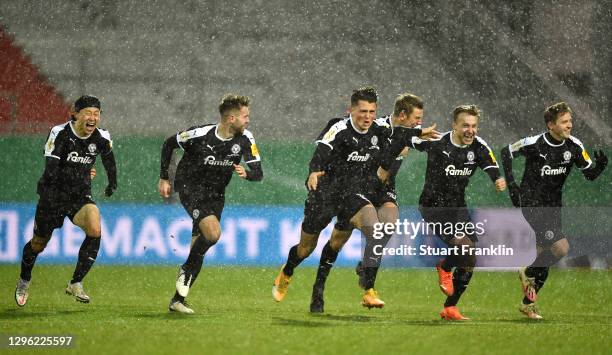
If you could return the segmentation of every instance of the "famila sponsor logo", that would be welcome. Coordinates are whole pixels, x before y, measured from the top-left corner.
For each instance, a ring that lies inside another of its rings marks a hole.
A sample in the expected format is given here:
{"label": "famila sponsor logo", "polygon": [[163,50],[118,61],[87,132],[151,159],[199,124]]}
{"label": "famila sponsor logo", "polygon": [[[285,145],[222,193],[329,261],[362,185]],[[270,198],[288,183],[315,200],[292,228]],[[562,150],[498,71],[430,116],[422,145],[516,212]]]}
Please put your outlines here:
{"label": "famila sponsor logo", "polygon": [[450,165],[445,168],[446,176],[470,176],[473,170],[466,167],[462,169],[457,169],[454,165]]}
{"label": "famila sponsor logo", "polygon": [[206,165],[219,166],[232,166],[233,164],[233,162],[229,160],[225,159],[226,160],[215,160],[217,159],[213,156],[207,156],[204,160],[204,164]]}
{"label": "famila sponsor logo", "polygon": [[93,159],[89,156],[82,157],[77,154],[79,153],[74,151],[69,153],[67,157],[67,161],[75,162],[76,163],[89,164],[93,163]]}
{"label": "famila sponsor logo", "polygon": [[348,155],[347,161],[364,162],[368,161],[370,157],[370,155],[371,154],[367,153],[364,155],[359,155],[359,154],[356,150]]}
{"label": "famila sponsor logo", "polygon": [[557,168],[552,168],[552,167],[548,165],[544,165],[541,169],[541,176],[552,176],[565,174],[567,170],[565,166]]}

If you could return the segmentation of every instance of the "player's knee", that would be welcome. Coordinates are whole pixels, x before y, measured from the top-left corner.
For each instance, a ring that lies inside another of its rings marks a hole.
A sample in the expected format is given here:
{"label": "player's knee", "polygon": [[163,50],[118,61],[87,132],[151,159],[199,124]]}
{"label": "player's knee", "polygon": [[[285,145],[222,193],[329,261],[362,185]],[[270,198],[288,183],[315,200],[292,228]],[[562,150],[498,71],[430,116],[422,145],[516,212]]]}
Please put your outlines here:
{"label": "player's knee", "polygon": [[85,231],[87,235],[87,236],[95,238],[101,236],[101,228],[100,224],[93,223],[87,226],[86,225]]}
{"label": "player's knee", "polygon": [[31,246],[32,250],[36,253],[40,253],[41,252],[45,249],[47,244],[49,240],[49,238],[39,237],[34,235],[31,241]]}

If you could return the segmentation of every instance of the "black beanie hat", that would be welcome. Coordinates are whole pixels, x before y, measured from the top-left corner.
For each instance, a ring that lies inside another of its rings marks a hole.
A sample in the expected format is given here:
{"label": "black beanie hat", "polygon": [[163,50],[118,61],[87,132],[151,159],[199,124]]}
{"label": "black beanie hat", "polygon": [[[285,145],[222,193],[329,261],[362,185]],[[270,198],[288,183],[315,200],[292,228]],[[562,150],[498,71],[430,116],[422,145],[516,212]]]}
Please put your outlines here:
{"label": "black beanie hat", "polygon": [[97,97],[89,95],[84,95],[75,101],[74,106],[75,112],[78,112],[83,109],[87,107],[95,107],[99,109],[101,108],[100,101]]}

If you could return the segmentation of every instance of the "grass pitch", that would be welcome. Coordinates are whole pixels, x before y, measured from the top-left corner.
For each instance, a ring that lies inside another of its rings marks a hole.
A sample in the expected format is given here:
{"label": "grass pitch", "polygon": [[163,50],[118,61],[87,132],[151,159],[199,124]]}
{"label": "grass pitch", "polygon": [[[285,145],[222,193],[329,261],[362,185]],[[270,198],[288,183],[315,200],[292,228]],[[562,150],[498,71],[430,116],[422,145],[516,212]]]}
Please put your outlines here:
{"label": "grass pitch", "polygon": [[315,268],[297,268],[287,298],[279,305],[271,299],[271,286],[278,268],[204,267],[187,300],[198,313],[188,316],[168,312],[167,305],[173,291],[177,267],[157,266],[94,266],[84,285],[93,302],[85,305],[64,294],[65,284],[71,276],[73,266],[36,265],[28,304],[20,309],[14,304],[13,293],[19,270],[18,265],[1,265],[0,269],[1,299],[0,334],[75,335],[75,343],[73,349],[0,349],[2,353],[74,352],[95,354],[248,353],[326,353],[330,354],[381,353],[444,353],[449,354],[474,353],[608,353],[612,347],[612,271],[552,270],[539,302],[544,321],[528,321],[517,310],[522,297],[516,273],[476,271],[470,286],[459,304],[461,311],[473,320],[461,323],[440,321],[438,315],[444,299],[437,286],[435,270],[381,269],[377,288],[387,304],[383,310],[367,310],[360,306],[361,295],[354,272],[346,267],[332,270],[326,290],[326,314],[311,316],[308,311]]}

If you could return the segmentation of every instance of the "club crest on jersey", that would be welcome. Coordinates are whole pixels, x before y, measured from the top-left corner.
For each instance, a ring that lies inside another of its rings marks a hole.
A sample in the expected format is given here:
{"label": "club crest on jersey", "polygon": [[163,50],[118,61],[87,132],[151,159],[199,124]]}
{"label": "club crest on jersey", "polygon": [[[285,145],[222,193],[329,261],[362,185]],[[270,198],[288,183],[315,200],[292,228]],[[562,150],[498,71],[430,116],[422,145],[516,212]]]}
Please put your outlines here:
{"label": "club crest on jersey", "polygon": [[96,153],[97,148],[96,144],[92,143],[88,145],[88,148],[89,154],[95,155]]}
{"label": "club crest on jersey", "polygon": [[358,155],[360,154],[356,151],[355,151],[351,153],[350,153],[347,158],[347,161],[364,162],[368,161],[370,157],[370,154],[368,153],[364,155]]}
{"label": "club crest on jersey", "polygon": [[541,169],[541,176],[552,176],[565,174],[567,170],[565,166],[557,168],[552,168],[552,167],[548,165],[544,165]]}
{"label": "club crest on jersey", "polygon": [[563,158],[566,162],[570,161],[570,160],[572,156],[570,151],[565,151],[563,154]]}
{"label": "club crest on jersey", "polygon": [[93,163],[93,159],[89,156],[82,157],[77,154],[79,153],[74,151],[69,153],[67,157],[67,161],[75,162],[76,163],[89,164]]}
{"label": "club crest on jersey", "polygon": [[445,168],[446,176],[470,176],[472,172],[472,170],[468,168],[458,169],[453,165],[449,165]]}
{"label": "club crest on jersey", "polygon": [[197,219],[199,217],[200,213],[200,211],[198,209],[194,209],[192,213],[192,217],[195,219]]}
{"label": "club crest on jersey", "polygon": [[474,161],[475,156],[473,151],[468,151],[467,156],[468,161],[469,163],[473,163]]}
{"label": "club crest on jersey", "polygon": [[552,240],[554,237],[554,232],[550,230],[549,230],[545,232],[545,239],[550,240]]}
{"label": "club crest on jersey", "polygon": [[238,144],[234,144],[231,148],[231,152],[234,154],[238,154],[241,150],[240,146]]}
{"label": "club crest on jersey", "polygon": [[373,146],[377,146],[378,144],[378,137],[375,135],[371,137],[371,143]]}

